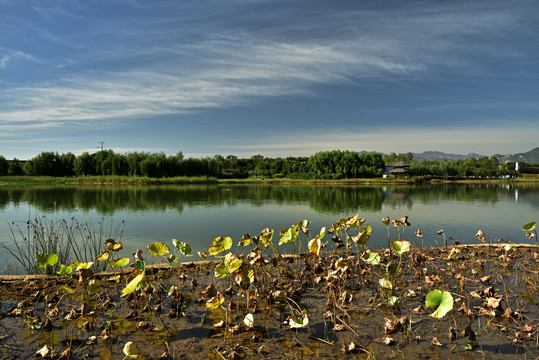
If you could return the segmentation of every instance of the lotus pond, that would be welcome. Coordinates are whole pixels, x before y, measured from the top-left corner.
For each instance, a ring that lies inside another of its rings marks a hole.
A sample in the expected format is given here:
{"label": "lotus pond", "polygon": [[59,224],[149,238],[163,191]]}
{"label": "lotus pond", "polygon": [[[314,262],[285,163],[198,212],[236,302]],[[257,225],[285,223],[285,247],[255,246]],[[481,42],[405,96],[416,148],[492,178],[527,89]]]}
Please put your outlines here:
{"label": "lotus pond", "polygon": [[[188,262],[191,249],[187,243],[174,240],[168,244],[155,242],[129,256],[123,255],[121,243],[108,238],[95,262],[60,264],[55,253],[38,254],[36,262],[41,270],[58,275],[4,276],[0,282],[0,356],[4,359],[123,359],[127,358],[150,359],[299,359],[303,358],[398,359],[534,359],[539,356],[539,248],[533,245],[493,243],[479,230],[475,235],[477,243],[459,246],[445,242],[444,246],[426,248],[403,239],[404,230],[409,224],[406,216],[392,221],[388,218],[381,220],[387,227],[388,249],[369,250],[368,243],[373,228],[356,215],[335,221],[330,229],[309,229],[310,222],[304,220],[277,233],[268,228],[253,236],[246,234],[240,239],[217,237],[199,256],[208,257],[201,262]],[[528,223],[522,228],[530,238],[536,237],[535,223]],[[145,261],[151,257],[168,264],[148,267]],[[107,264],[108,272],[94,273],[95,264]],[[294,253],[286,255],[280,251],[281,246],[294,247]],[[416,231],[416,238],[421,240],[422,232]]]}

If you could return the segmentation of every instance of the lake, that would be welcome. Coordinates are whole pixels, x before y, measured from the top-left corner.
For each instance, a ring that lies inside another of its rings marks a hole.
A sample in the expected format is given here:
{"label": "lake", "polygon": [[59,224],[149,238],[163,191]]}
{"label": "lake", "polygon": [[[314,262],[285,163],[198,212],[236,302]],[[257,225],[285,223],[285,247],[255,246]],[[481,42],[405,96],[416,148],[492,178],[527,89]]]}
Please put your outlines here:
{"label": "lake", "polygon": [[[236,244],[245,232],[255,236],[266,227],[275,229],[277,243],[279,231],[306,218],[312,222],[309,228],[313,234],[318,234],[321,227],[330,227],[333,221],[359,213],[374,230],[367,246],[375,249],[387,245],[387,228],[380,220],[386,216],[396,220],[407,214],[411,227],[405,229],[404,238],[421,243],[421,239],[415,236],[414,231],[420,228],[424,231],[424,246],[443,245],[443,237],[435,232],[442,228],[447,238],[451,237],[463,243],[476,243],[475,235],[480,228],[490,240],[501,238],[512,242],[530,243],[522,229],[523,224],[539,220],[539,184],[445,184],[377,186],[289,185],[218,185],[132,186],[0,186],[0,242],[11,247],[10,232],[16,226],[24,227],[26,221],[42,216],[52,220],[70,219],[97,224],[102,221],[106,224],[125,225],[122,241],[124,245],[123,256],[130,256],[138,247],[146,251],[146,246],[155,241],[170,243],[173,238],[189,243],[195,252],[206,251],[216,236],[231,236]],[[4,249],[0,248],[0,273],[12,272],[21,273],[21,269],[14,269],[8,266],[18,264]],[[390,227],[391,240],[398,238],[395,229]],[[332,246],[330,238],[325,236]]]}

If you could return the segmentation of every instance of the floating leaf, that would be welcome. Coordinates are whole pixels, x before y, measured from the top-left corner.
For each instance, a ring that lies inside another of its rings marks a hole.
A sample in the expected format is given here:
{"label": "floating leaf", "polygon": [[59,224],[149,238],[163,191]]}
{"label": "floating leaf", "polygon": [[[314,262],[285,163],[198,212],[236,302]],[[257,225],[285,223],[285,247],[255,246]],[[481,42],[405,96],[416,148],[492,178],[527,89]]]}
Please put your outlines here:
{"label": "floating leaf", "polygon": [[76,291],[75,290],[70,288],[66,286],[63,287],[64,291],[65,291],[70,294],[72,294]]}
{"label": "floating leaf", "polygon": [[137,287],[144,277],[144,272],[143,272],[139,274],[134,278],[132,279],[122,291],[121,295],[120,296],[122,297],[126,295],[135,291]]}
{"label": "floating leaf", "polygon": [[535,230],[536,226],[536,222],[532,222],[525,224],[523,227],[523,231],[529,232]]}
{"label": "floating leaf", "polygon": [[147,246],[148,252],[152,255],[157,256],[161,256],[169,253],[170,252],[169,247],[165,244],[161,242],[155,242]]}
{"label": "floating leaf", "polygon": [[436,310],[431,316],[439,319],[443,318],[449,311],[453,309],[454,302],[452,296],[449,292],[436,289],[430,291],[427,295],[425,300],[425,304],[427,308],[433,308],[437,306],[439,307]]}
{"label": "floating leaf", "polygon": [[223,303],[225,299],[222,293],[219,292],[217,295],[206,301],[206,306],[210,311],[218,308]]}
{"label": "floating leaf", "polygon": [[243,321],[245,325],[249,328],[252,328],[254,325],[254,317],[252,313],[248,313],[245,317]]}
{"label": "floating leaf", "polygon": [[321,242],[319,238],[312,238],[308,243],[308,249],[310,253],[315,255],[319,255],[321,247]]}
{"label": "floating leaf", "polygon": [[391,248],[400,255],[410,250],[411,244],[409,241],[405,240],[397,241],[399,240],[395,240],[391,242]]}
{"label": "floating leaf", "polygon": [[125,344],[123,348],[123,353],[127,356],[125,357],[134,358],[138,358],[138,357],[140,354],[138,347],[136,344],[130,341]]}
{"label": "floating leaf", "polygon": [[130,259],[126,257],[122,257],[114,260],[109,261],[109,265],[114,268],[120,268],[125,266],[129,264],[130,260]]}
{"label": "floating leaf", "polygon": [[214,239],[214,240],[208,251],[209,255],[213,256],[217,255],[222,252],[228,250],[232,247],[233,243],[233,242],[232,238],[228,237],[222,238],[224,237],[218,237]]}
{"label": "floating leaf", "polygon": [[279,237],[279,245],[284,244],[289,244],[295,242],[298,236],[300,229],[300,228],[296,226],[291,226],[293,227],[286,228],[281,231]]}
{"label": "floating leaf", "polygon": [[59,267],[56,271],[57,274],[60,275],[68,275],[72,273],[73,269],[71,266],[67,266],[63,264],[59,266]]}
{"label": "floating leaf", "polygon": [[97,261],[103,261],[108,259],[110,254],[110,250],[107,248],[99,255],[96,258]]}
{"label": "floating leaf", "polygon": [[48,267],[47,266],[47,265],[51,266],[55,265],[58,261],[58,255],[53,253],[51,253],[45,254],[41,253],[36,255],[36,263],[39,267],[44,268]]}
{"label": "floating leaf", "polygon": [[172,239],[172,242],[175,247],[180,251],[180,253],[186,256],[190,256],[192,252],[190,245],[184,242],[179,241],[175,239]]}
{"label": "floating leaf", "polygon": [[303,318],[299,317],[292,316],[289,321],[289,324],[290,328],[302,328],[306,326],[309,322],[309,320],[306,314],[305,315]]}

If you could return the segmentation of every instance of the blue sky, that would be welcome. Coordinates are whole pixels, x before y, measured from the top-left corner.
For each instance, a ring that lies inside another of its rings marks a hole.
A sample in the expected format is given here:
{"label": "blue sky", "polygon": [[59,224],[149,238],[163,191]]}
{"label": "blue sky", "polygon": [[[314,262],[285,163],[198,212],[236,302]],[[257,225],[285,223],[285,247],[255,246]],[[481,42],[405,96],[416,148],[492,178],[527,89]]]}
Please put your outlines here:
{"label": "blue sky", "polygon": [[318,151],[331,149],[390,152],[418,152],[433,150],[462,154],[473,152],[487,155],[525,152],[539,145],[539,3],[535,0],[412,1],[314,0],[105,0],[0,0],[0,154],[8,158],[28,159],[43,151],[73,152],[96,151],[100,141],[116,152],[146,151],[173,154],[181,150],[187,156],[202,157],[217,154],[249,157],[257,153],[266,156],[308,156]]}

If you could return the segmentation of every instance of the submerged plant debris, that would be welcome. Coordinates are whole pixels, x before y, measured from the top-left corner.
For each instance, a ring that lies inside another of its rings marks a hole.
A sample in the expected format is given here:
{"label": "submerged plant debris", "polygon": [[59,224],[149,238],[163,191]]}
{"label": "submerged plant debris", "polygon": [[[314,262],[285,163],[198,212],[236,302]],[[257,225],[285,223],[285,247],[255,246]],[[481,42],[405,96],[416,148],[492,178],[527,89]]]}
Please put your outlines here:
{"label": "submerged plant debris", "polygon": [[[532,359],[539,357],[539,256],[537,247],[509,244],[484,244],[423,249],[411,245],[400,232],[389,248],[376,250],[365,248],[372,229],[356,216],[335,222],[327,232],[333,240],[325,243],[326,229],[311,237],[306,220],[277,233],[267,228],[255,237],[245,233],[238,246],[248,251],[231,253],[231,238],[217,237],[208,251],[216,259],[178,265],[178,258],[190,254],[190,246],[175,240],[171,248],[161,243],[154,243],[133,255],[131,269],[127,272],[114,258],[116,245],[109,242],[113,272],[94,274],[89,263],[72,264],[73,274],[53,276],[2,277],[0,283],[0,358],[5,359],[121,359],[126,358],[149,359],[299,359],[316,357],[362,359]],[[295,245],[301,235],[309,238],[307,251],[283,256],[274,244],[273,234],[283,243]],[[171,265],[150,267],[145,265],[144,254],[169,260]],[[407,218],[393,226],[407,226]]]}

